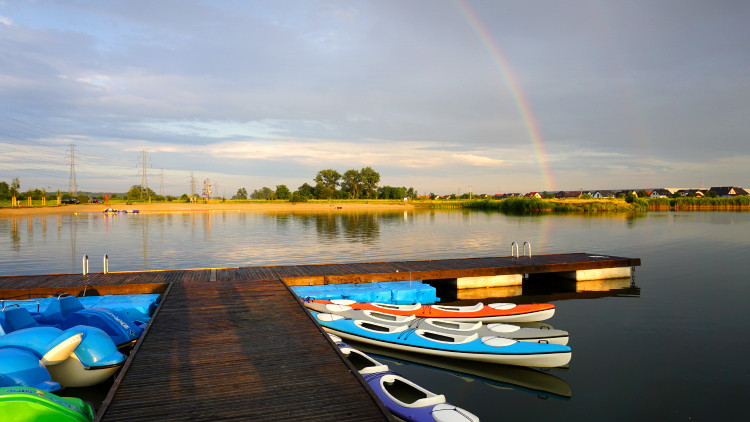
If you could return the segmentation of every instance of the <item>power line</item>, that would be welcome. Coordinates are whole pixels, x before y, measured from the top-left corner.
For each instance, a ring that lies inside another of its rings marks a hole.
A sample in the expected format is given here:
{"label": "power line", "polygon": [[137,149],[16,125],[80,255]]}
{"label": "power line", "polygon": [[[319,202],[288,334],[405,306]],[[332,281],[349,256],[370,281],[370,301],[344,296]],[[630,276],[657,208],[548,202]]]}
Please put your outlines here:
{"label": "power line", "polygon": [[142,200],[144,196],[148,196],[147,173],[147,159],[146,150],[142,150],[142,173],[141,192],[140,199]]}
{"label": "power line", "polygon": [[75,161],[75,145],[70,143],[70,150],[69,154],[70,162],[70,168],[69,185],[68,190],[73,196],[77,196],[78,192],[76,180]]}

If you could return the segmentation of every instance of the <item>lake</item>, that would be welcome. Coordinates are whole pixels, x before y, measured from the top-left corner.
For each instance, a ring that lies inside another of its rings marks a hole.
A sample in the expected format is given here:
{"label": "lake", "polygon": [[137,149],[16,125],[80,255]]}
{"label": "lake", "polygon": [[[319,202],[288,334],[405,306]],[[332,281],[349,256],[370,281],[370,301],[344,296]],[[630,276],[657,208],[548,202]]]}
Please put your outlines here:
{"label": "lake", "polygon": [[[748,269],[750,261],[750,212],[654,212],[636,216],[618,215],[588,216],[572,215],[510,216],[495,212],[436,210],[349,213],[344,210],[320,213],[220,212],[140,215],[66,214],[19,218],[0,218],[0,275],[80,272],[82,255],[89,255],[91,272],[101,272],[102,257],[108,254],[110,271],[435,259],[510,255],[510,242],[530,242],[534,254],[580,252],[642,258],[642,266],[636,268],[634,282],[618,280],[607,283],[573,283],[557,279],[531,280],[505,297],[487,298],[483,302],[551,302],[558,309],[550,324],[570,332],[573,357],[568,368],[543,371],[499,366],[474,368],[440,369],[388,358],[393,369],[487,421],[551,418],[559,420],[705,420],[744,419],[747,413],[740,401],[750,389],[750,318]],[[446,303],[456,302],[455,294],[439,291]]]}

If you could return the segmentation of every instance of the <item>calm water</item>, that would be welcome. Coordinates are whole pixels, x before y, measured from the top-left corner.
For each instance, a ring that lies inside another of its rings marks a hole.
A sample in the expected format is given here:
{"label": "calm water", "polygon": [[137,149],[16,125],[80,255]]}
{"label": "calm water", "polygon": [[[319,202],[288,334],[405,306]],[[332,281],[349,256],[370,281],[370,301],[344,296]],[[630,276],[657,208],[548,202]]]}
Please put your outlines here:
{"label": "calm water", "polygon": [[[571,332],[572,361],[569,368],[546,371],[518,370],[501,366],[462,369],[471,375],[396,361],[387,362],[397,371],[488,421],[552,418],[560,420],[744,420],[747,413],[742,401],[750,387],[750,307],[746,304],[750,294],[750,213],[652,213],[638,217],[615,216],[595,217],[567,216],[514,217],[496,213],[449,211],[428,211],[388,213],[349,213],[336,211],[322,214],[274,214],[229,212],[151,215],[57,215],[0,220],[0,275],[80,272],[82,255],[89,254],[91,271],[100,272],[102,255],[110,256],[110,271],[157,269],[450,258],[510,255],[510,242],[531,242],[534,254],[584,252],[642,258],[635,277],[636,288],[631,288],[628,280],[585,284],[537,281],[497,295],[511,296],[482,301],[555,302],[557,314],[548,323]],[[456,300],[444,291],[445,302]]]}

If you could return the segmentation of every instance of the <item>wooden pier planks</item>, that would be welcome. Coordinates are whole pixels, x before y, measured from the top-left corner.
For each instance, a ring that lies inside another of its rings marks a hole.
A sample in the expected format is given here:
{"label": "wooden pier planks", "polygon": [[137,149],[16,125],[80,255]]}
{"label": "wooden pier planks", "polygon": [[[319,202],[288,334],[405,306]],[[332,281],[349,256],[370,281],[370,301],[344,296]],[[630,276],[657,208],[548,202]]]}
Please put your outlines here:
{"label": "wooden pier planks", "polygon": [[391,281],[415,279],[426,280],[480,276],[547,273],[594,269],[639,266],[641,259],[579,253],[570,253],[517,257],[497,257],[362,263],[267,266],[216,269],[152,271],[139,272],[91,273],[85,276],[74,274],[31,276],[12,276],[0,277],[0,289],[108,284],[210,282],[212,270],[217,281],[245,281],[280,278],[291,285],[354,283],[377,281]]}
{"label": "wooden pier planks", "polygon": [[101,419],[105,421],[180,420],[226,420],[301,421],[326,420],[379,421],[391,419],[362,382],[352,374],[351,369],[315,325],[296,299],[279,280],[257,280],[252,283],[221,282],[173,285],[164,303]]}

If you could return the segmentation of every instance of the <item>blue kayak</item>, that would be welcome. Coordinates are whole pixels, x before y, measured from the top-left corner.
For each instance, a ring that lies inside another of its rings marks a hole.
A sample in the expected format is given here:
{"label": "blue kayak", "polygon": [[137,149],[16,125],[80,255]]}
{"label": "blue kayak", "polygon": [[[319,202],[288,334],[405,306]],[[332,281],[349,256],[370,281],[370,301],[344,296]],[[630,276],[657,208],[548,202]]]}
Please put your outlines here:
{"label": "blue kayak", "polygon": [[420,386],[392,371],[387,367],[364,353],[342,342],[340,338],[331,335],[332,339],[354,367],[369,385],[390,412],[402,420],[418,422],[479,422],[478,418],[470,412],[447,403],[444,395],[434,393]]}
{"label": "blue kayak", "polygon": [[502,337],[490,336],[480,337],[476,334],[467,335],[440,333],[424,329],[410,329],[408,325],[394,326],[369,321],[349,319],[340,315],[310,311],[322,327],[330,333],[359,342],[416,353],[479,361],[512,365],[540,367],[559,367],[569,363],[572,353],[570,347],[564,345],[526,342],[521,342]]}

